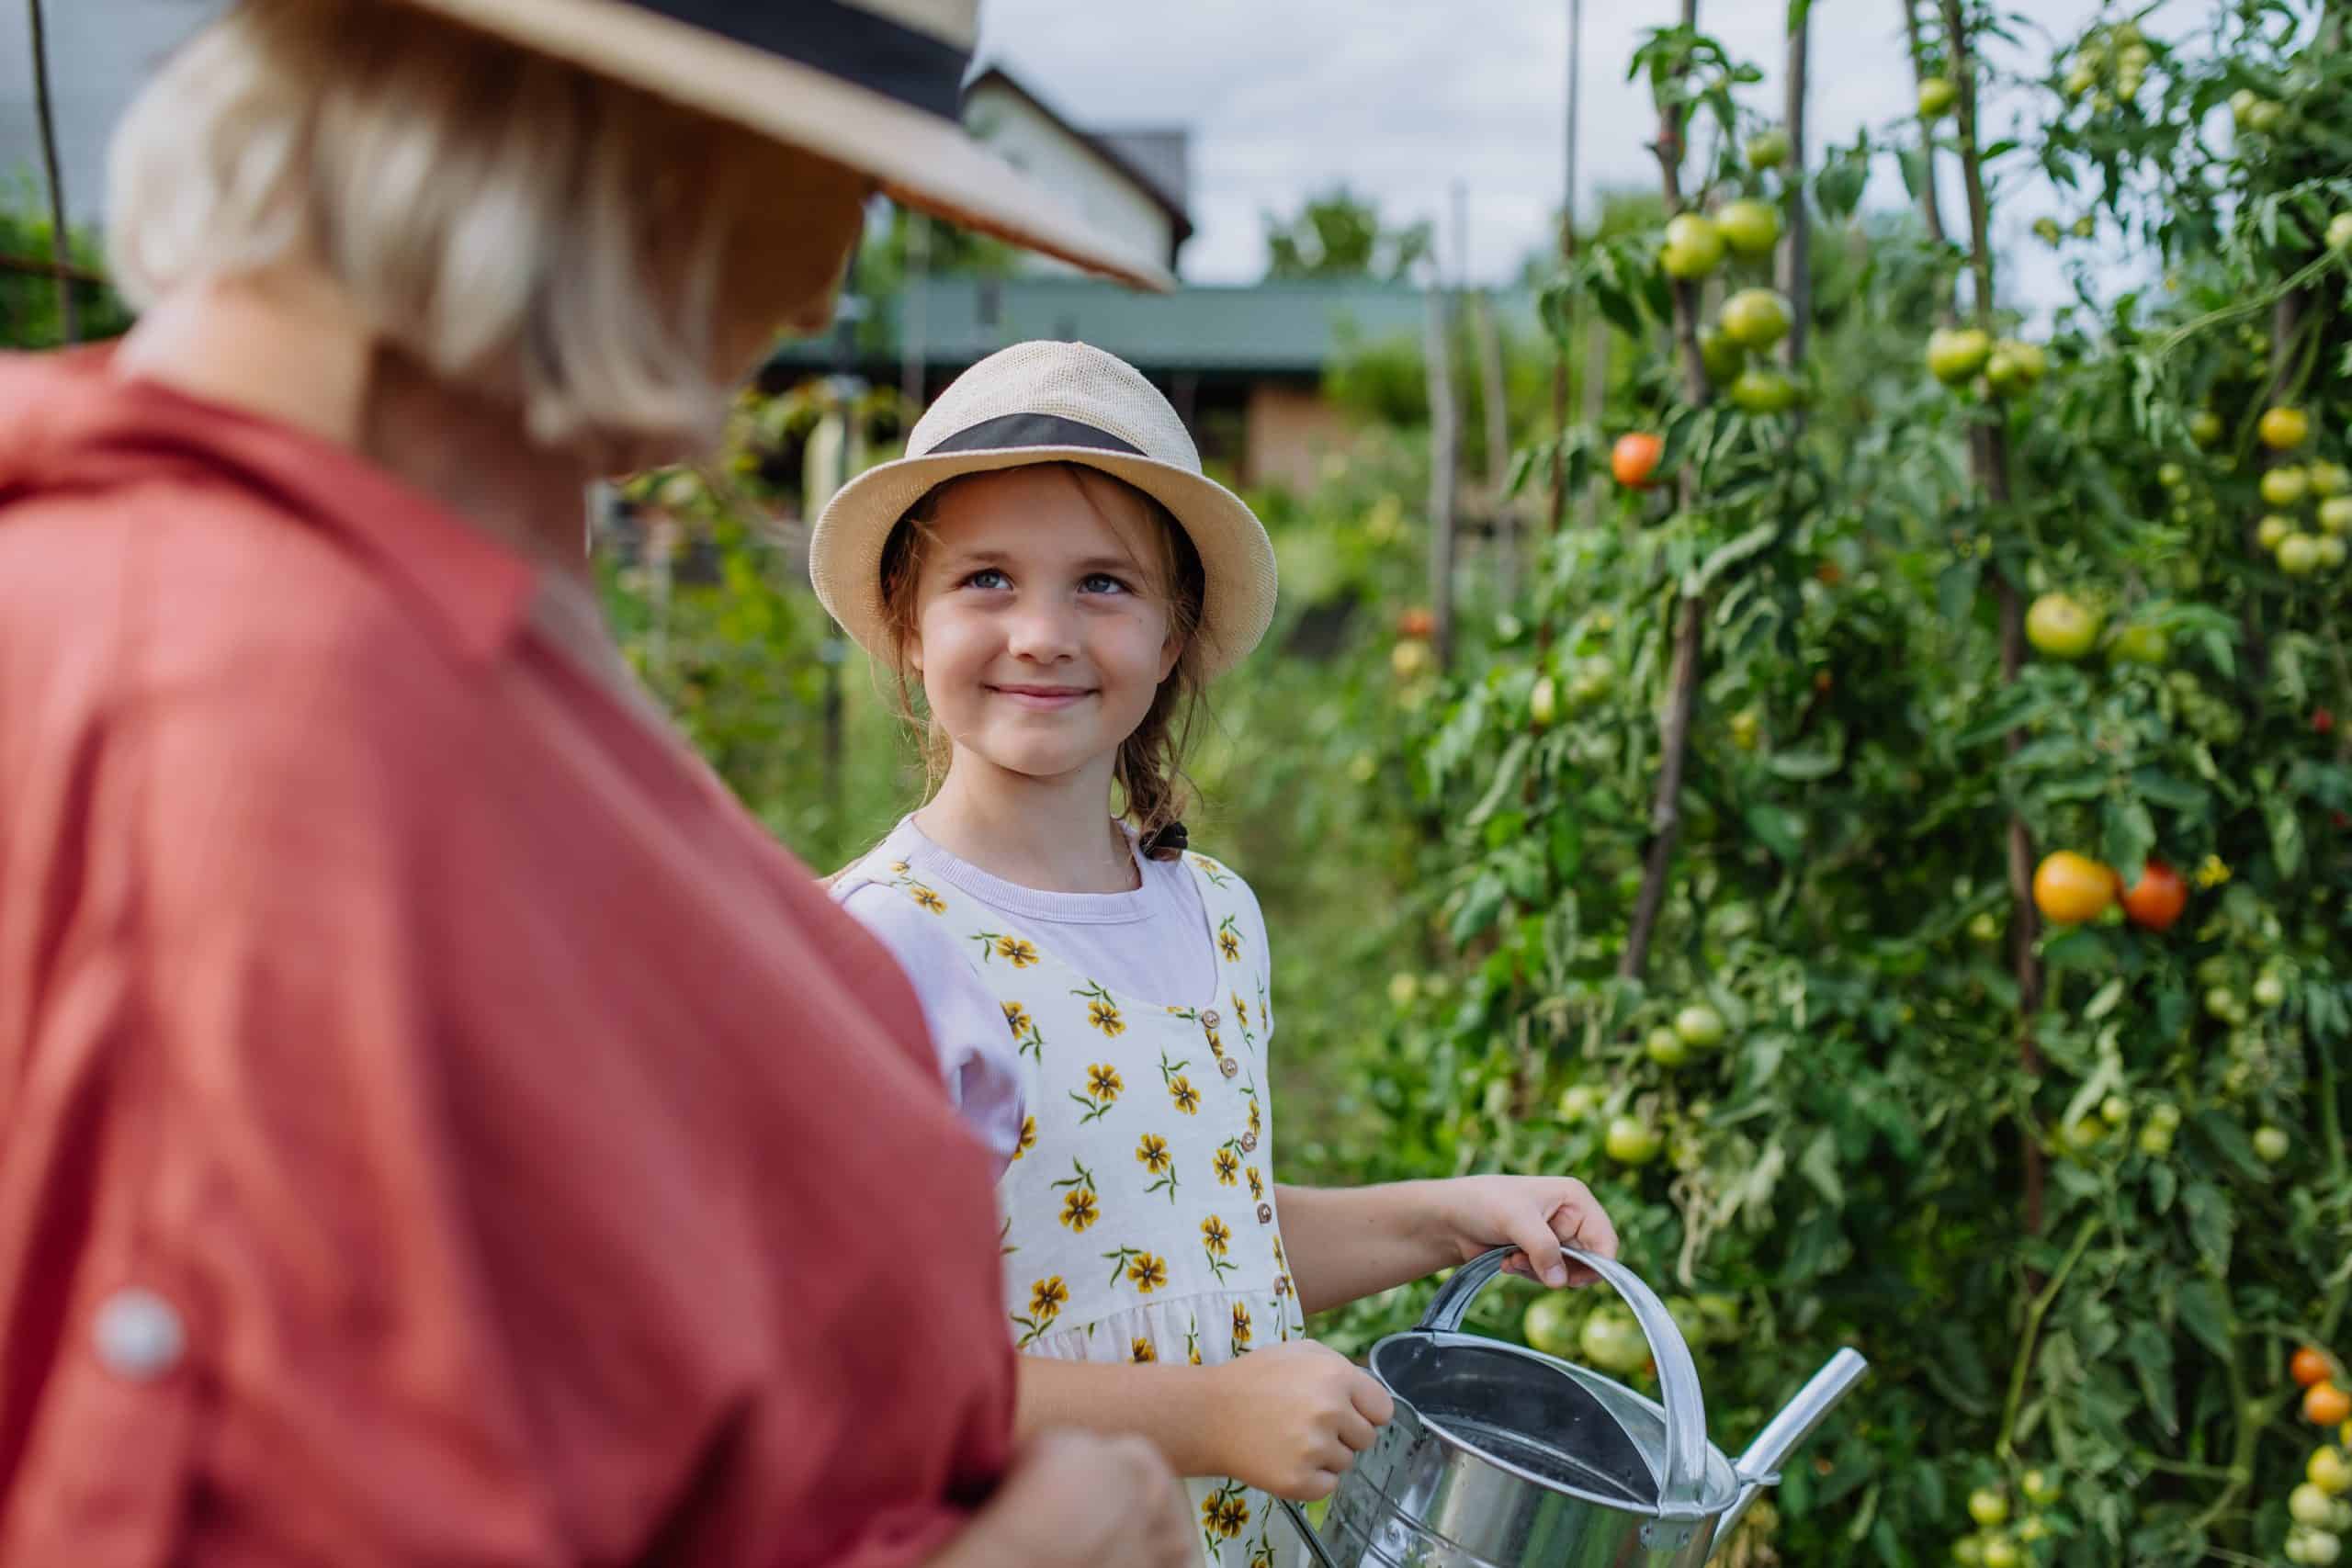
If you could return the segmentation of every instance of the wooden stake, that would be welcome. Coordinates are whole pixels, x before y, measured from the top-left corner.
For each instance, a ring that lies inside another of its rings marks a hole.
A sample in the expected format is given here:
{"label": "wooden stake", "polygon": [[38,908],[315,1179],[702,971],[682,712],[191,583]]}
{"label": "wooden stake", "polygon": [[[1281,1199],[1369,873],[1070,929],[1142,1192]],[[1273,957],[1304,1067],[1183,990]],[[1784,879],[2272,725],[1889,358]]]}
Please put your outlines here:
{"label": "wooden stake", "polygon": [[62,338],[67,345],[80,342],[78,304],[74,291],[74,278],[66,197],[62,183],[47,59],[46,34],[42,0],[28,0],[36,110],[51,208],[52,260]]}

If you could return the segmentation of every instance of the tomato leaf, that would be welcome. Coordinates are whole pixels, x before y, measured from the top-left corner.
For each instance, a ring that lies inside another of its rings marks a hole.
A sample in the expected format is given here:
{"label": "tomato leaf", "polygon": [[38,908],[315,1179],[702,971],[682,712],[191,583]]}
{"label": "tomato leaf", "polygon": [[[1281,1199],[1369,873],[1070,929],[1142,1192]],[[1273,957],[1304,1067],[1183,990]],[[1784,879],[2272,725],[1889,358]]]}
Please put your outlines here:
{"label": "tomato leaf", "polygon": [[2191,1180],[2182,1192],[2182,1206],[2188,1221],[2191,1237],[2204,1261],[2216,1275],[2226,1274],[2231,1252],[2232,1205],[2226,1194],[2217,1186],[2205,1180]]}
{"label": "tomato leaf", "polygon": [[2168,1436],[2178,1432],[2178,1417],[2174,1379],[2174,1355],[2170,1340],[2148,1319],[2136,1319],[2126,1333],[2122,1344],[2123,1352],[2134,1370],[2144,1401]]}
{"label": "tomato leaf", "polygon": [[2178,1292],[2177,1305],[2181,1324],[2218,1359],[2228,1362],[2233,1356],[2232,1325],[2233,1316],[2224,1284],[2213,1280],[2192,1280],[2183,1284]]}

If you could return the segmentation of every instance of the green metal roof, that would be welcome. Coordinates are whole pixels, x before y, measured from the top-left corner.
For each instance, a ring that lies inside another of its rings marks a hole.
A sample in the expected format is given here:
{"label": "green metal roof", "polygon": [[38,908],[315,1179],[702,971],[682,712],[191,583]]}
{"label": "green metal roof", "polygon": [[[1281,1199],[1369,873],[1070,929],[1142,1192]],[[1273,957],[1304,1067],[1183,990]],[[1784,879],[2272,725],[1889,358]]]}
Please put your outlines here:
{"label": "green metal roof", "polygon": [[[1351,343],[1419,336],[1425,328],[1427,296],[1417,287],[1363,282],[1270,282],[1252,286],[1189,288],[1169,295],[1146,294],[1088,278],[1051,276],[993,278],[960,276],[931,279],[920,286],[923,357],[933,367],[963,367],[1015,342],[1038,339],[1085,341],[1149,371],[1317,376]],[[775,357],[782,366],[822,368],[835,363],[832,340],[820,337],[784,344]],[[1532,293],[1512,289],[1495,296],[1506,332],[1539,331]],[[879,356],[895,364],[912,321],[912,299],[905,296],[884,302],[888,349]]]}

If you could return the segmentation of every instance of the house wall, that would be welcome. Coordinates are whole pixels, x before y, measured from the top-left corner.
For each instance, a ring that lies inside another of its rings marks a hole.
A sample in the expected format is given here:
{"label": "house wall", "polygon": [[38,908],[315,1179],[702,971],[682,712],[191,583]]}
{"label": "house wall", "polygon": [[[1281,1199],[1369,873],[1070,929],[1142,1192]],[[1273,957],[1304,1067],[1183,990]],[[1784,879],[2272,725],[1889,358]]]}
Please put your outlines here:
{"label": "house wall", "polygon": [[1351,438],[1342,416],[1323,399],[1316,387],[1261,380],[1251,387],[1247,406],[1245,481],[1252,485],[1282,484],[1300,495],[1309,494],[1320,482],[1324,457],[1346,449]]}
{"label": "house wall", "polygon": [[[1041,181],[1091,220],[1141,253],[1173,265],[1173,222],[1169,213],[1125,175],[1023,98],[994,84],[982,83],[967,98],[964,119],[975,137],[1000,155]],[[1025,257],[1024,267],[1038,272],[1068,273],[1077,270],[1047,257]]]}

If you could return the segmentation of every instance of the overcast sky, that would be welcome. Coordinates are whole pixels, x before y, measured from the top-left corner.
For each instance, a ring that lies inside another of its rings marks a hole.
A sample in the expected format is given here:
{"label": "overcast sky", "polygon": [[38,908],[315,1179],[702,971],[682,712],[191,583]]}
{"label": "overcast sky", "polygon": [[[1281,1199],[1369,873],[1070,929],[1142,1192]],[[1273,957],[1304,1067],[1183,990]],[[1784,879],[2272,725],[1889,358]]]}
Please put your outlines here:
{"label": "overcast sky", "polygon": [[[1474,279],[1503,280],[1544,237],[1563,186],[1568,0],[984,0],[982,51],[1079,124],[1091,126],[1185,125],[1193,131],[1194,234],[1182,267],[1193,282],[1251,281],[1263,271],[1262,211],[1293,209],[1310,193],[1342,178],[1378,198],[1393,218],[1448,218],[1450,183],[1467,182],[1467,258]],[[105,130],[154,59],[212,0],[47,0],[70,190],[79,213],[99,209]],[[1587,0],[1581,123],[1584,196],[1610,184],[1655,184],[1654,120],[1644,85],[1625,82],[1625,63],[1642,30],[1674,18],[1675,0]],[[1912,96],[1896,0],[1814,0],[1811,112],[1816,147],[1905,113]],[[1701,23],[1769,73],[1749,101],[1778,108],[1785,0],[1702,0]],[[0,172],[30,157],[29,68],[19,0],[0,0]],[[2069,38],[2098,11],[2097,0],[2020,0],[2034,27]],[[2003,204],[1998,241],[2016,251],[2033,218],[2059,209],[2046,186]],[[2200,26],[2219,0],[2173,0],[2163,15],[2177,27]],[[1905,199],[1891,169],[1883,171],[1870,199],[1891,206]],[[2041,274],[2011,274],[2041,294],[2057,287],[2047,263],[2028,263]],[[1996,130],[2015,117],[2015,103],[1994,107]],[[2048,51],[2036,39],[2030,62],[2038,69]]]}

